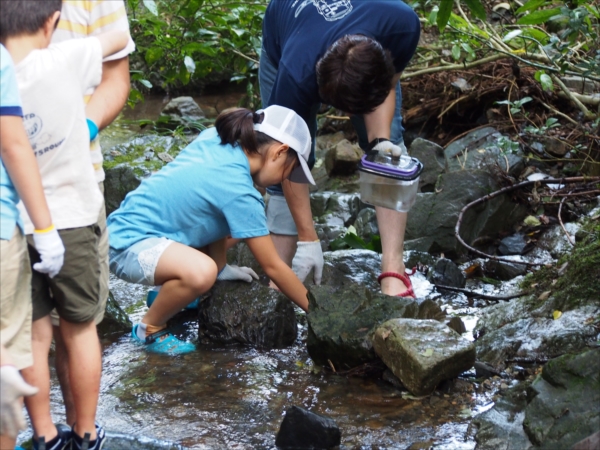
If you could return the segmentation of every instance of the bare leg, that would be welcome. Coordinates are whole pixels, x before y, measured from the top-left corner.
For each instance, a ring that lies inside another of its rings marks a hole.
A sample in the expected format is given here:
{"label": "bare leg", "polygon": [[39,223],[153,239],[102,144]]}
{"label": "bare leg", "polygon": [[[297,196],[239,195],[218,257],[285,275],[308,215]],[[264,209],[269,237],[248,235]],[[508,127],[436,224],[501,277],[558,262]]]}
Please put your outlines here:
{"label": "bare leg", "polygon": [[45,437],[46,441],[49,441],[57,435],[57,431],[52,419],[50,409],[50,375],[48,361],[48,355],[50,346],[52,339],[52,326],[50,316],[48,315],[32,322],[32,347],[34,362],[33,366],[23,369],[21,373],[26,382],[39,389],[38,393],[33,396],[25,398],[25,402],[27,409],[34,431],[34,436],[37,440],[41,435]]}
{"label": "bare leg", "polygon": [[[382,257],[382,272],[394,272],[403,274],[405,270],[405,266],[403,260],[403,247],[407,216],[407,213],[403,213],[389,209],[380,207],[376,207],[376,212],[383,250]],[[387,277],[381,280],[381,289],[384,294],[391,295],[397,295],[408,289],[401,280],[393,277]]]}
{"label": "bare leg", "polygon": [[75,323],[60,319],[60,329],[65,346],[68,352],[68,370],[75,411],[77,421],[73,430],[81,437],[89,431],[91,440],[96,439],[95,422],[96,412],[100,387],[101,369],[101,351],[95,322]]}
{"label": "bare leg", "polygon": [[55,326],[53,329],[53,333],[55,344],[55,367],[61,390],[66,413],[66,423],[72,426],[76,421],[76,417],[75,408],[69,376],[68,354],[60,331],[60,327]]}
{"label": "bare leg", "polygon": [[295,254],[298,240],[298,235],[284,235],[271,233],[271,237],[277,252],[280,257],[287,265],[291,267],[293,258]]}
{"label": "bare leg", "polygon": [[6,436],[2,435],[0,437],[0,449],[6,449],[11,450],[15,448],[16,441],[14,438],[10,438]]}
{"label": "bare leg", "polygon": [[214,261],[208,256],[190,247],[177,243],[172,243],[161,256],[157,265],[155,273],[155,282],[162,286],[154,302],[142,320],[142,323],[155,326],[163,326],[173,316],[197,297],[211,288],[216,280],[217,272],[217,267]]}

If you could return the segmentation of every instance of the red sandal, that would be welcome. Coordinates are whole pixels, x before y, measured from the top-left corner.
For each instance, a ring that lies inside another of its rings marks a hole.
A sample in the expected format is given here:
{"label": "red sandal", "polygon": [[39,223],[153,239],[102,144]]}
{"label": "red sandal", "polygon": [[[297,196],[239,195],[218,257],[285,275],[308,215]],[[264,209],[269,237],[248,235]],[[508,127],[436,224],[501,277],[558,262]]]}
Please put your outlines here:
{"label": "red sandal", "polygon": [[404,283],[407,288],[407,290],[395,296],[402,297],[416,297],[409,276],[413,275],[416,271],[416,268],[413,268],[411,272],[409,273],[402,274],[394,272],[385,272],[380,274],[377,280],[381,285],[381,280],[388,277],[392,277],[396,278],[400,280]]}

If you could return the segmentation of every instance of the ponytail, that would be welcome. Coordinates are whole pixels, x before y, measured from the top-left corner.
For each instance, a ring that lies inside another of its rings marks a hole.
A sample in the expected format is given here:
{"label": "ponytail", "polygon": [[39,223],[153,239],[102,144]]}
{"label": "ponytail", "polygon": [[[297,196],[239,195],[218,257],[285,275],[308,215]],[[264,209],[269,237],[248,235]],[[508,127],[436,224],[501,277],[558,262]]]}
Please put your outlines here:
{"label": "ponytail", "polygon": [[236,108],[223,111],[217,118],[215,124],[216,128],[221,140],[222,145],[228,144],[234,146],[240,146],[250,154],[256,154],[263,145],[275,142],[275,140],[263,133],[254,130],[254,124],[263,122],[264,114],[258,114],[244,108]]}

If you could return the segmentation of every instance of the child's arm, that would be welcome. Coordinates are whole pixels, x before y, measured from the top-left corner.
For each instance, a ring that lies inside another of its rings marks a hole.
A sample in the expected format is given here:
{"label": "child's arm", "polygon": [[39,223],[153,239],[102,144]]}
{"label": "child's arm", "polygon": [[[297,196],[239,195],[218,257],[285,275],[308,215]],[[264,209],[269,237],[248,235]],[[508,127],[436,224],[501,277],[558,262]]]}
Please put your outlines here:
{"label": "child's arm", "polygon": [[17,116],[2,116],[0,118],[0,139],[2,144],[0,149],[2,161],[18,194],[22,201],[35,229],[42,230],[49,228],[53,223],[47,204],[43,189],[37,162],[23,126],[22,118]]}
{"label": "child's arm", "polygon": [[102,49],[102,54],[103,58],[110,56],[120,51],[126,47],[129,41],[130,36],[128,32],[119,30],[115,30],[104,33],[95,36],[100,42]]}
{"label": "child's arm", "polygon": [[277,286],[284,294],[306,312],[308,309],[308,303],[307,290],[289,266],[284,263],[279,256],[269,234],[265,236],[247,239],[246,243],[257,260],[267,275]]}

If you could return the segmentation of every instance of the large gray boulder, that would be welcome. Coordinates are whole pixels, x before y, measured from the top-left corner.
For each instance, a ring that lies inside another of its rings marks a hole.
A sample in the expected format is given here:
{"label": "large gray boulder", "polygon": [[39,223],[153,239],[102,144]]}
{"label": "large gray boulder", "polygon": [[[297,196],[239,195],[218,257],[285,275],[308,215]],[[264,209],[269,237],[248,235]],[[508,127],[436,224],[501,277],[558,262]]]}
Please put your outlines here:
{"label": "large gray boulder", "polygon": [[200,303],[198,312],[199,324],[199,338],[204,341],[223,344],[242,344],[265,349],[288,347],[295,342],[297,334],[297,323],[293,303],[286,297],[278,291],[256,282],[248,283],[241,281],[221,281],[216,283],[206,299]]}
{"label": "large gray boulder", "polygon": [[393,318],[443,319],[445,315],[434,300],[426,299],[403,298],[388,296],[372,291],[363,285],[348,280],[342,286],[310,286],[309,291],[309,311],[307,315],[308,328],[307,343],[308,352],[315,364],[322,365],[333,364],[336,370],[345,370],[377,359],[372,343],[373,333],[383,323]]}
{"label": "large gray boulder", "polygon": [[545,365],[541,374],[531,384],[525,383],[508,390],[492,409],[475,418],[474,423],[478,428],[476,436],[477,450],[526,450],[531,448],[550,449],[569,449],[575,444],[600,430],[600,349],[596,348],[577,354],[568,354],[552,360]]}
{"label": "large gray boulder", "polygon": [[419,180],[419,192],[433,192],[439,176],[444,172],[445,164],[444,151],[442,147],[434,143],[421,138],[416,138],[411,144],[409,150],[409,154],[423,163],[424,167]]}
{"label": "large gray boulder", "polygon": [[143,179],[155,172],[174,159],[180,151],[188,142],[182,139],[165,136],[149,135],[143,135],[134,138],[125,143],[117,145],[105,152],[103,165],[105,173],[104,192],[107,214],[111,213],[119,207],[122,201],[129,192],[137,188]]}
{"label": "large gray boulder", "polygon": [[373,346],[377,354],[382,360],[402,382],[405,387],[414,395],[426,395],[431,393],[442,380],[454,378],[472,367],[475,362],[475,348],[473,343],[462,337],[455,331],[444,324],[434,320],[393,319],[384,323],[375,330],[373,341]]}
{"label": "large gray boulder", "polygon": [[[449,256],[466,251],[455,238],[455,228],[460,210],[469,203],[500,188],[488,171],[478,170],[466,170],[441,174],[439,177],[435,192],[417,194],[417,201],[409,213],[405,237],[405,249],[437,253],[442,252]],[[500,196],[470,209],[464,214],[461,226],[461,237],[468,243],[481,235],[488,234],[493,235],[505,229],[509,229],[526,215],[523,207],[510,201],[509,196]]]}
{"label": "large gray boulder", "polygon": [[482,170],[491,171],[502,170],[514,176],[518,175],[524,166],[523,158],[518,143],[514,143],[500,133],[492,127],[487,127],[472,132],[447,146],[444,151],[446,172],[470,170]]}
{"label": "large gray boulder", "polygon": [[[566,353],[579,351],[595,340],[598,333],[589,318],[600,314],[600,305],[591,304],[567,310],[560,307],[561,300],[552,296],[541,305],[535,298],[524,297],[488,307],[483,313],[476,326],[474,333],[477,338],[476,343],[478,359],[499,367],[504,367],[507,361],[512,359],[539,360],[556,357]],[[560,310],[562,314],[556,320],[553,316],[554,310]]]}

